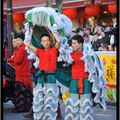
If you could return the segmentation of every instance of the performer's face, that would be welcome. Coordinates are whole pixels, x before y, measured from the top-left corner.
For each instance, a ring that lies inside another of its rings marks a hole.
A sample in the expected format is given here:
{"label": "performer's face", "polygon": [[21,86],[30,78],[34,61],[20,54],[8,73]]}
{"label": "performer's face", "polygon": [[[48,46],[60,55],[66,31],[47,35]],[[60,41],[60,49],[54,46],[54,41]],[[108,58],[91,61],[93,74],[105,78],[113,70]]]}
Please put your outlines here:
{"label": "performer's face", "polygon": [[74,51],[78,51],[82,46],[82,43],[78,43],[76,39],[75,41],[73,38],[72,42],[72,46]]}
{"label": "performer's face", "polygon": [[47,36],[43,36],[41,39],[41,43],[45,49],[49,49],[51,45],[51,42],[49,37]]}
{"label": "performer's face", "polygon": [[13,47],[14,49],[19,48],[19,47],[22,42],[21,38],[15,38],[17,39],[13,39],[12,43],[13,41]]}

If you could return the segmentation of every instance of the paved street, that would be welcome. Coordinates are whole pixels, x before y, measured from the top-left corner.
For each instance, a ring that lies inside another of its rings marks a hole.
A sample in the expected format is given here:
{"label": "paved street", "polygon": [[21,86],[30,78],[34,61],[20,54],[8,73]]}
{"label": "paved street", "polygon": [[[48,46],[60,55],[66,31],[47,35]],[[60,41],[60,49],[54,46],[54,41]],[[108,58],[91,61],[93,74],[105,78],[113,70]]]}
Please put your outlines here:
{"label": "paved street", "polygon": [[[110,106],[110,105],[106,107],[109,108],[105,111],[101,111],[103,110],[97,106],[94,108],[94,114],[95,112],[94,116],[94,120],[116,120],[116,107],[114,106]],[[13,106],[11,102],[10,101],[6,103],[4,103],[4,119],[2,120],[32,120],[30,119],[25,119],[22,115],[24,114],[22,113],[13,113],[11,112],[12,108],[12,106]],[[63,112],[64,110],[64,106],[62,106],[63,111],[62,109]],[[64,112],[61,113],[64,115]]]}

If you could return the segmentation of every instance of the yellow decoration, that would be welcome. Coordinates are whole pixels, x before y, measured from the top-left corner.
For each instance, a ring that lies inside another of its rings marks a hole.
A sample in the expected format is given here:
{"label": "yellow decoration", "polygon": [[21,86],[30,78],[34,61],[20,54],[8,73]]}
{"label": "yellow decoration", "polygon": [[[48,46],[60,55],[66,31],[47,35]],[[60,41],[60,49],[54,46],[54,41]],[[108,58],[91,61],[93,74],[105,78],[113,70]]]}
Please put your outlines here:
{"label": "yellow decoration", "polygon": [[14,26],[16,31],[18,31],[20,26],[18,23],[15,23]]}
{"label": "yellow decoration", "polygon": [[106,78],[108,86],[109,85],[114,85],[115,87],[116,83],[116,56],[110,55],[99,55],[100,59],[102,60],[106,71],[104,75],[105,79]]}
{"label": "yellow decoration", "polygon": [[93,31],[95,22],[95,18],[93,16],[89,18],[89,21],[91,25],[91,31]]}
{"label": "yellow decoration", "polygon": [[62,94],[62,99],[64,103],[67,99],[69,95],[69,94],[68,90],[66,93]]}

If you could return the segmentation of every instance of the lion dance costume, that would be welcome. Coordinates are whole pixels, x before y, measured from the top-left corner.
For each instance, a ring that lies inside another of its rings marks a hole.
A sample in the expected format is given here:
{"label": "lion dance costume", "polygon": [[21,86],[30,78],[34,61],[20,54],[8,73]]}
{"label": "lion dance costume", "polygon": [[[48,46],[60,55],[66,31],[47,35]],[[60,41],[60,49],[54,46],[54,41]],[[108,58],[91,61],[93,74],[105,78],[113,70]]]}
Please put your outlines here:
{"label": "lion dance costume", "polygon": [[[51,36],[50,31],[57,33],[57,34],[60,38],[61,42],[61,47],[60,45],[58,60],[56,73],[52,74],[53,73],[42,73],[44,72],[40,71],[37,73],[39,77],[38,82],[35,88],[34,87],[33,96],[34,94],[33,102],[34,120],[56,120],[57,116],[57,110],[59,99],[59,93],[63,94],[62,95],[62,99],[65,106],[65,120],[69,119],[70,116],[72,118],[70,119],[79,120],[93,120],[93,110],[92,112],[93,103],[97,103],[101,105],[105,111],[106,107],[106,106],[104,98],[104,93],[106,86],[106,81],[102,74],[105,72],[102,63],[95,53],[88,47],[86,47],[83,51],[83,55],[79,57],[81,58],[83,62],[85,67],[82,72],[82,73],[87,72],[88,74],[79,78],[80,79],[79,81],[75,81],[71,76],[71,65],[73,61],[71,54],[72,52],[72,47],[66,47],[68,43],[67,36],[68,38],[71,34],[72,30],[72,23],[70,19],[66,16],[60,13],[56,10],[52,8],[46,7],[37,7],[27,11],[25,16],[27,21],[26,26],[26,36],[25,43],[27,39],[27,38],[31,39],[33,45],[38,48],[42,48],[42,47],[39,41],[40,40],[40,36],[45,33],[49,33]],[[29,54],[30,54],[29,59],[35,59],[35,61],[34,65],[37,69],[39,67],[40,61],[37,56],[33,53],[27,48],[26,48]],[[33,28],[32,36],[30,33],[30,24],[32,24]],[[77,85],[78,85],[78,89],[82,87],[82,90],[80,89],[73,90],[72,88]],[[79,83],[80,80],[85,82],[82,83],[84,84]],[[45,82],[41,79],[45,79],[45,77],[47,82]],[[49,82],[52,78],[54,82]],[[54,44],[56,42],[54,38],[53,39]],[[47,74],[47,79],[46,77]]]}

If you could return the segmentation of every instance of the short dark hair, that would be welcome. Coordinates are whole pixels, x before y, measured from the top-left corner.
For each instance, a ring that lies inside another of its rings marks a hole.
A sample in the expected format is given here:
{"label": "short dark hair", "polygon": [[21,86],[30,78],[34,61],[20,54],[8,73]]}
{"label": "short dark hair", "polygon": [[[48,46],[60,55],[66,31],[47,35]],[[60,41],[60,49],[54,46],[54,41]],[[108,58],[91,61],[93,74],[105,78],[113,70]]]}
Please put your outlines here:
{"label": "short dark hair", "polygon": [[89,35],[85,33],[84,33],[83,38],[87,37],[88,39]]}
{"label": "short dark hair", "polygon": [[81,28],[77,28],[76,31],[76,33],[78,33],[83,30]]}
{"label": "short dark hair", "polygon": [[15,32],[13,38],[15,39],[18,38],[22,38],[20,39],[24,40],[25,36],[23,32],[21,31],[17,31],[19,32]]}
{"label": "short dark hair", "polygon": [[84,40],[82,36],[80,35],[75,35],[72,37],[72,41],[74,39],[75,40],[79,43],[82,43],[83,45]]}
{"label": "short dark hair", "polygon": [[46,36],[50,38],[51,38],[49,34],[46,33],[41,35],[41,40],[42,38],[42,37]]}

